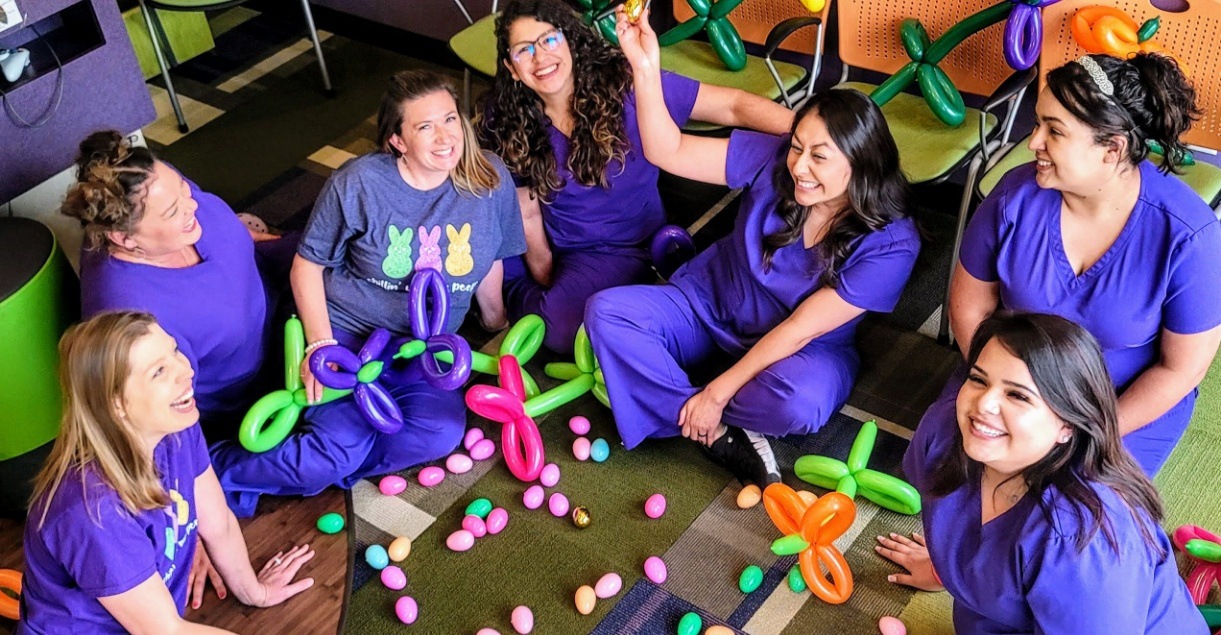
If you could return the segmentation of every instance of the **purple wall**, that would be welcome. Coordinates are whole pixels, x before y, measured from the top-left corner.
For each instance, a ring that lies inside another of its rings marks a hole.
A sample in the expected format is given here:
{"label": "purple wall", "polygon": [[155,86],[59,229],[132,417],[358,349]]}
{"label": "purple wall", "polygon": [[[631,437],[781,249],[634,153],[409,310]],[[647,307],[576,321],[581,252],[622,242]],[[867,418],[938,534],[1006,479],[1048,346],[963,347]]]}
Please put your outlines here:
{"label": "purple wall", "polygon": [[[454,0],[310,0],[311,4],[326,7],[400,29],[424,35],[442,41],[446,41],[469,24]],[[477,20],[491,13],[492,0],[461,0],[473,20]],[[506,0],[500,0],[501,6]]]}

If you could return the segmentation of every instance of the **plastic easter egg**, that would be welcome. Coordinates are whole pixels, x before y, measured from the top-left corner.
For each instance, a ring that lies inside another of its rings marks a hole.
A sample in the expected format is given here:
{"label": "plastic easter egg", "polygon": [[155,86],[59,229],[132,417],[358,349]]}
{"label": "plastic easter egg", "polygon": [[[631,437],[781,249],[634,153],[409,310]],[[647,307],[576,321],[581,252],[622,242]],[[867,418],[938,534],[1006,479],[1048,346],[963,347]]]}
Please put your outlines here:
{"label": "plastic easter egg", "polygon": [[493,441],[489,439],[481,439],[470,448],[470,457],[474,460],[481,461],[490,458],[495,452],[496,447]]}
{"label": "plastic easter egg", "polygon": [[596,462],[602,462],[606,461],[610,454],[610,449],[609,445],[605,439],[599,438],[592,442],[590,449],[590,458]]}
{"label": "plastic easter egg", "polygon": [[380,578],[383,585],[392,590],[398,591],[406,587],[407,583],[407,578],[405,573],[398,566],[390,565],[381,569]]}
{"label": "plastic easter egg", "polygon": [[586,417],[580,416],[573,416],[569,422],[569,427],[572,432],[578,435],[583,435],[588,434],[591,429],[590,421]]}
{"label": "plastic easter egg", "polygon": [[478,516],[474,515],[467,515],[462,522],[462,528],[470,532],[476,538],[480,538],[487,534],[486,522]]}
{"label": "plastic easter egg", "polygon": [[664,583],[668,576],[667,567],[663,560],[655,555],[647,558],[644,564],[644,572],[646,577],[652,582],[659,585]]}
{"label": "plastic easter egg", "polygon": [[739,493],[736,500],[737,506],[741,509],[748,509],[753,507],[761,501],[762,497],[762,493],[760,489],[757,485],[752,484],[743,488]]}
{"label": "plastic easter egg", "polygon": [[473,462],[471,458],[464,454],[456,453],[447,458],[446,463],[446,468],[450,472],[456,474],[462,474],[470,471],[473,466]]}
{"label": "plastic easter egg", "polygon": [[392,541],[387,549],[388,557],[395,562],[401,562],[407,558],[411,550],[411,541],[409,537],[399,537]]}
{"label": "plastic easter egg", "polygon": [[494,535],[499,533],[506,527],[509,517],[508,512],[502,508],[495,508],[489,513],[485,522],[488,534]]}
{"label": "plastic easter egg", "polygon": [[801,573],[799,566],[794,565],[787,576],[788,585],[794,593],[800,593],[806,590],[808,587]]}
{"label": "plastic easter egg", "polygon": [[881,635],[907,635],[907,630],[905,624],[895,617],[889,616],[885,616],[879,619],[878,627]]}
{"label": "plastic easter egg", "polygon": [[446,543],[447,547],[453,551],[458,552],[463,552],[471,549],[474,544],[475,536],[468,530],[462,529],[454,532],[447,538]]}
{"label": "plastic easter egg", "polygon": [[373,568],[379,570],[384,569],[389,563],[389,556],[387,550],[381,545],[375,544],[369,546],[365,552],[365,559],[366,563]]}
{"label": "plastic easter egg", "polygon": [[477,516],[481,519],[486,519],[493,508],[493,505],[489,499],[485,498],[478,498],[469,503],[465,510],[465,515],[472,515]]}
{"label": "plastic easter egg", "polygon": [[516,632],[522,635],[525,635],[531,632],[534,626],[534,617],[529,607],[523,605],[515,608],[512,613],[511,618],[511,624]]}
{"label": "plastic easter egg", "polygon": [[807,505],[813,505],[818,501],[818,496],[811,492],[803,490],[798,490],[797,492],[800,499]]}
{"label": "plastic easter egg", "polygon": [[477,631],[476,635],[501,635],[497,630],[490,628],[483,628]]}
{"label": "plastic easter egg", "polygon": [[410,596],[403,596],[398,599],[395,604],[395,614],[402,623],[410,625],[416,621],[418,614],[418,606],[416,601]]}
{"label": "plastic easter egg", "polygon": [[383,495],[390,496],[396,495],[404,491],[408,485],[407,481],[403,477],[395,475],[389,475],[382,478],[379,482],[379,490]]}
{"label": "plastic easter egg", "polygon": [[548,502],[548,509],[555,517],[563,517],[569,512],[569,502],[566,496],[562,493],[556,492],[551,495]]}
{"label": "plastic easter egg", "polygon": [[644,508],[646,516],[653,519],[660,518],[666,511],[667,501],[664,495],[657,493],[649,497],[646,501]]}
{"label": "plastic easter egg", "polygon": [[572,508],[571,520],[576,527],[580,529],[586,529],[592,522],[592,516],[587,508],[579,506]]}
{"label": "plastic easter egg", "polygon": [[615,596],[621,590],[623,585],[622,578],[617,574],[612,572],[606,574],[599,579],[594,587],[596,598],[605,599]]}
{"label": "plastic easter egg", "polygon": [[533,485],[526,490],[523,496],[523,504],[529,509],[537,509],[542,505],[545,498],[545,493],[542,487],[538,485]]}
{"label": "plastic easter egg", "polygon": [[578,461],[585,461],[589,459],[591,452],[591,443],[586,437],[578,437],[574,442],[572,448],[574,456]]}
{"label": "plastic easter egg", "polygon": [[575,604],[579,613],[583,615],[589,615],[594,609],[597,598],[594,589],[587,585],[583,585],[577,591],[575,595]]}
{"label": "plastic easter egg", "polygon": [[699,614],[692,612],[687,612],[680,620],[677,629],[677,635],[698,635],[702,627],[702,619]]}
{"label": "plastic easter egg", "polygon": [[540,483],[545,487],[552,487],[556,485],[560,478],[560,471],[558,465],[550,463],[545,465],[539,477]]}
{"label": "plastic easter egg", "polygon": [[345,520],[343,516],[337,513],[332,512],[323,515],[317,520],[316,525],[319,530],[327,534],[336,534],[344,528]]}
{"label": "plastic easter egg", "polygon": [[466,433],[464,437],[463,446],[466,450],[470,451],[474,445],[485,438],[484,433],[481,428],[471,428]]}
{"label": "plastic easter egg", "polygon": [[435,466],[430,466],[421,470],[417,477],[420,484],[426,487],[434,487],[443,481],[445,477],[445,472],[442,468]]}
{"label": "plastic easter egg", "polygon": [[763,572],[759,566],[751,565],[745,568],[740,575],[739,580],[739,588],[744,593],[750,593],[758,589],[763,580]]}
{"label": "plastic easter egg", "polygon": [[705,631],[704,635],[734,635],[733,631],[728,627],[720,625],[715,625],[710,627]]}

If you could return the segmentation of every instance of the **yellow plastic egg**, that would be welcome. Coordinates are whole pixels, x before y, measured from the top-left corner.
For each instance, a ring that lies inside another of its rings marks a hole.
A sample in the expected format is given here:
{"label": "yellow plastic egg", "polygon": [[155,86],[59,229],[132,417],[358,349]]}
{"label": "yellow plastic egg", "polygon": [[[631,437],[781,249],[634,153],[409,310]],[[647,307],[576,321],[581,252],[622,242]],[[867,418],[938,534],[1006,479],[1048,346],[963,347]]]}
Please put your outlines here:
{"label": "yellow plastic egg", "polygon": [[733,631],[727,627],[720,625],[713,625],[708,628],[703,635],[733,635]]}
{"label": "yellow plastic egg", "polygon": [[411,539],[405,537],[399,537],[392,541],[387,549],[388,554],[390,559],[395,562],[401,562],[407,558],[411,549]]}
{"label": "yellow plastic egg", "polygon": [[578,612],[584,615],[590,614],[594,609],[596,602],[596,594],[593,588],[588,585],[583,585],[577,591],[575,595],[575,604]]}
{"label": "yellow plastic egg", "polygon": [[743,488],[738,495],[736,502],[738,507],[742,509],[748,509],[753,507],[760,502],[762,495],[760,488],[756,485],[752,484]]}

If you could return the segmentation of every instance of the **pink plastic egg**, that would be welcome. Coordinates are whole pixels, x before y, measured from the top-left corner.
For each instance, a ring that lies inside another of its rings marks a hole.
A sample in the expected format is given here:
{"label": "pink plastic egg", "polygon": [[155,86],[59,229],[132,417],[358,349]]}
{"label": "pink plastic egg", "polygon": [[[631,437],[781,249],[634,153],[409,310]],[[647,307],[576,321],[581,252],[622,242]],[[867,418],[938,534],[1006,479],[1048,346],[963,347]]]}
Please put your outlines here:
{"label": "pink plastic egg", "polygon": [[583,435],[588,434],[591,429],[590,421],[586,417],[580,416],[575,416],[570,419],[569,424],[570,430],[577,435]]}
{"label": "pink plastic egg", "polygon": [[437,485],[443,481],[445,477],[445,472],[442,468],[435,466],[430,466],[421,470],[418,475],[418,480],[421,485],[427,487],[432,487]]}
{"label": "pink plastic egg", "polygon": [[906,635],[907,631],[905,624],[897,618],[890,616],[881,617],[878,625],[881,635]]}
{"label": "pink plastic egg", "polygon": [[468,472],[472,469],[473,465],[472,459],[466,455],[460,453],[456,453],[448,457],[446,463],[446,467],[451,473],[458,474],[462,474]]}
{"label": "pink plastic egg", "polygon": [[392,590],[398,591],[406,587],[407,583],[407,578],[404,572],[398,566],[390,565],[382,569],[380,575],[380,579],[383,585]]}
{"label": "pink plastic egg", "polygon": [[462,522],[462,528],[470,532],[476,538],[480,538],[487,534],[487,529],[485,521],[476,515],[467,515]]}
{"label": "pink plastic egg", "polygon": [[658,556],[651,556],[644,562],[644,573],[649,580],[656,584],[663,584],[668,577],[667,568],[664,562]]}
{"label": "pink plastic egg", "polygon": [[479,428],[471,428],[466,433],[464,437],[463,446],[466,450],[470,451],[477,442],[485,438],[483,431]]}
{"label": "pink plastic egg", "polygon": [[389,475],[382,478],[379,482],[379,489],[382,494],[388,496],[394,496],[404,491],[408,485],[407,481],[403,477],[395,475]]}
{"label": "pink plastic egg", "polygon": [[667,502],[663,494],[658,493],[651,496],[647,499],[644,507],[645,513],[649,518],[656,519],[661,517],[665,513]]}
{"label": "pink plastic egg", "polygon": [[410,625],[418,618],[418,606],[416,601],[410,596],[403,596],[398,599],[395,604],[395,614],[402,623]]}
{"label": "pink plastic egg", "polygon": [[606,599],[612,597],[618,593],[622,588],[623,583],[621,577],[617,574],[612,572],[606,574],[599,579],[594,588],[596,596],[601,599]]}
{"label": "pink plastic egg", "polygon": [[566,496],[561,493],[557,492],[552,494],[548,502],[549,511],[556,517],[563,517],[569,512],[569,502]]}
{"label": "pink plastic egg", "polygon": [[556,485],[560,478],[560,471],[558,465],[550,463],[545,465],[540,474],[539,481],[545,487],[552,487]]}
{"label": "pink plastic egg", "polygon": [[532,510],[537,509],[542,505],[545,498],[545,493],[542,487],[538,485],[533,485],[526,490],[523,496],[523,503],[527,508]]}
{"label": "pink plastic egg", "polygon": [[589,459],[591,451],[591,443],[586,437],[578,437],[574,442],[572,448],[575,458],[580,461],[585,461]]}
{"label": "pink plastic egg", "polygon": [[490,628],[483,628],[477,631],[476,635],[501,635],[497,630]]}
{"label": "pink plastic egg", "polygon": [[478,441],[470,448],[470,457],[475,460],[480,461],[488,459],[495,453],[496,447],[493,441],[485,438]]}
{"label": "pink plastic egg", "polygon": [[505,527],[509,519],[508,512],[502,508],[494,508],[489,514],[485,522],[487,533],[494,535],[500,533]]}
{"label": "pink plastic egg", "polygon": [[525,635],[531,632],[534,626],[534,617],[529,607],[523,605],[515,608],[512,613],[511,618],[511,624],[516,632],[522,635]]}
{"label": "pink plastic egg", "polygon": [[468,530],[462,529],[454,532],[447,538],[446,543],[447,547],[453,551],[458,552],[463,552],[471,549],[474,544],[475,536]]}

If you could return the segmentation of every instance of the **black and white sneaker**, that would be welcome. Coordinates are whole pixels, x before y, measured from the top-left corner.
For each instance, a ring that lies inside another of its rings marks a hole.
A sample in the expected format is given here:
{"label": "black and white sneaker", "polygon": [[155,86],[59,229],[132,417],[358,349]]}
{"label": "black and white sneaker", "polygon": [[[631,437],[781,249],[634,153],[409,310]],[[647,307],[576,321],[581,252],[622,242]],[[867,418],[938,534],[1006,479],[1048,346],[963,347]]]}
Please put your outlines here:
{"label": "black and white sneaker", "polygon": [[769,442],[764,435],[727,425],[727,431],[707,449],[711,457],[727,469],[744,484],[750,482],[762,487],[781,480],[778,464]]}

